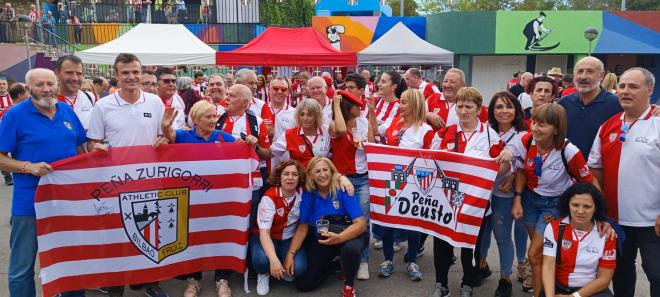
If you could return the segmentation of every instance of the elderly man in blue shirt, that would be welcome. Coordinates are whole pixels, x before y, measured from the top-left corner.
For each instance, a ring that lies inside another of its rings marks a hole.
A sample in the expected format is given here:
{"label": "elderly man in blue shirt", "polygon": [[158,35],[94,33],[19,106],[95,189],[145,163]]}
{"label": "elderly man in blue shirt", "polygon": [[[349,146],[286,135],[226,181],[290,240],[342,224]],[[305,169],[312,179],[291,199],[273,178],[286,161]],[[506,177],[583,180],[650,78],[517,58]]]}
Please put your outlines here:
{"label": "elderly man in blue shirt", "polygon": [[[37,251],[36,218],[34,200],[35,193],[40,177],[53,170],[50,163],[82,153],[86,142],[85,130],[75,113],[68,105],[57,101],[57,78],[51,70],[38,68],[27,72],[26,81],[31,97],[16,105],[7,112],[0,125],[0,169],[14,173],[14,184],[11,217],[10,252],[8,279],[10,296],[34,297],[36,295],[34,277],[34,268]],[[65,293],[61,296],[85,296],[83,291]]]}

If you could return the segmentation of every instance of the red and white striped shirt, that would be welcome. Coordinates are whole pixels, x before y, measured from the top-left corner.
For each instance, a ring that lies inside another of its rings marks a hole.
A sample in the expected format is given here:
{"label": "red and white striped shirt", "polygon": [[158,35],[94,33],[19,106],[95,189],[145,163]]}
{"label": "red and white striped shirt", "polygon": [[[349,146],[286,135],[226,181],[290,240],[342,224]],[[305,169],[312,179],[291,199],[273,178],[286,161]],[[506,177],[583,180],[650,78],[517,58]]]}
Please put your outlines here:
{"label": "red and white striped shirt", "polygon": [[[442,93],[436,93],[427,98],[427,105],[428,111],[432,112],[438,115],[445,123],[445,127],[458,124],[459,120],[456,111],[456,102],[451,103],[447,101]],[[483,123],[488,122],[488,112],[486,107],[483,105],[479,114],[479,120]]]}
{"label": "red and white striped shirt", "polygon": [[[560,253],[561,261],[555,268],[555,281],[566,287],[577,288],[583,287],[596,278],[598,268],[613,269],[616,267],[616,239],[607,239],[607,236],[600,237],[595,223],[592,230],[588,231],[583,231],[575,230],[570,226],[568,216],[560,220],[556,220],[547,225],[544,234],[544,239],[543,256],[556,257],[557,248],[561,249]],[[559,228],[560,222],[565,223],[565,230],[563,234],[561,243],[558,242]]]}
{"label": "red and white striped shirt", "polygon": [[251,104],[248,108],[253,114],[261,118],[262,119],[272,119],[272,112],[270,108],[267,103],[263,101],[256,98],[252,98]]}
{"label": "red and white striped shirt", "polygon": [[398,108],[399,104],[399,100],[397,99],[391,102],[387,102],[383,97],[379,97],[376,103],[374,112],[376,117],[376,120],[379,126],[391,121],[395,117],[399,115],[399,111]]}
{"label": "red and white striped shirt", "polygon": [[332,153],[333,151],[332,160],[340,174],[346,175],[363,174],[367,172],[367,158],[362,144],[368,140],[368,131],[369,127],[368,122],[365,118],[358,117],[356,120],[356,127],[354,131],[347,131],[345,135],[341,137],[332,138],[331,143]]}
{"label": "red and white striped shirt", "polygon": [[523,156],[523,164],[518,163],[516,168],[524,170],[527,188],[543,196],[550,197],[560,196],[565,190],[574,183],[567,171],[567,170],[580,181],[585,182],[591,182],[593,179],[591,172],[578,148],[571,143],[567,143],[564,153],[569,167],[565,168],[562,159],[560,149],[554,149],[542,157],[542,162],[541,166],[542,170],[540,177],[535,174],[535,170],[536,166],[534,160],[538,155],[537,145],[532,138],[529,150],[526,149],[526,145],[532,136],[532,132],[527,132],[520,140],[515,142],[513,146],[515,149],[514,155]]}
{"label": "red and white striped shirt", "polygon": [[4,95],[0,95],[0,111],[1,111],[12,106],[13,102],[11,97],[10,97],[9,93],[8,93]]}
{"label": "red and white striped shirt", "polygon": [[618,220],[619,224],[626,226],[645,227],[655,226],[656,217],[660,212],[657,207],[660,203],[660,187],[656,186],[660,170],[660,118],[651,116],[653,108],[649,107],[640,117],[629,126],[625,142],[620,141],[624,117],[623,113],[618,114],[609,119],[601,126],[593,144],[588,163],[591,168],[603,168],[603,191],[607,200],[608,210],[608,216]]}
{"label": "red and white striped shirt", "polygon": [[281,187],[270,187],[264,194],[258,206],[257,219],[258,229],[270,229],[271,238],[278,240],[286,240],[292,238],[298,225],[300,214],[301,192],[296,192],[293,196],[287,197],[282,197]]}

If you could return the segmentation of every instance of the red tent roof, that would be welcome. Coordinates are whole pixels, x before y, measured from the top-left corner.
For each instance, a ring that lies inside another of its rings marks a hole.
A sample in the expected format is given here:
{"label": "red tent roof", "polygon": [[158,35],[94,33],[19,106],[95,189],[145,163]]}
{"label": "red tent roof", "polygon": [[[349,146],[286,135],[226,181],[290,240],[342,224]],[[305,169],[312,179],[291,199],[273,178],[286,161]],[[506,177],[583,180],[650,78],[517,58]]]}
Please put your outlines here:
{"label": "red tent roof", "polygon": [[322,36],[311,27],[301,28],[287,28],[269,27],[259,36],[240,48],[230,51],[216,53],[216,64],[236,66],[240,65],[251,66],[353,66],[357,64],[356,54],[354,52],[346,53],[338,51],[332,47]]}

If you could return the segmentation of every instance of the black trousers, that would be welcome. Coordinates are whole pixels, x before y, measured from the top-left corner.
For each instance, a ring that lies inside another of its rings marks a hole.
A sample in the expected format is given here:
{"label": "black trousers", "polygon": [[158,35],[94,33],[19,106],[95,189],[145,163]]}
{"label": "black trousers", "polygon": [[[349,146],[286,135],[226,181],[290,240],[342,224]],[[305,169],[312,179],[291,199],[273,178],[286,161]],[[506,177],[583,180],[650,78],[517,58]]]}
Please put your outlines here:
{"label": "black trousers", "polygon": [[[309,240],[307,246],[308,267],[306,272],[300,277],[296,278],[296,285],[297,289],[303,292],[309,292],[320,286],[329,275],[333,273],[332,259],[339,255],[340,260],[345,278],[345,285],[353,286],[360,263],[363,248],[368,245],[368,237],[363,233],[362,235],[338,245],[332,245],[332,246],[320,244],[317,240],[313,239]],[[314,236],[310,234],[307,239]]]}
{"label": "black trousers", "polygon": [[[479,263],[481,259],[480,251],[481,239],[484,230],[483,225],[486,220],[482,220],[482,225],[478,233],[475,249],[461,248],[461,261],[463,272],[462,285],[466,285],[470,287],[475,287],[479,282]],[[453,246],[441,239],[434,237],[434,244],[433,248],[434,256],[434,264],[436,276],[436,283],[440,283],[444,287],[448,288],[448,275],[449,269],[452,263],[453,251]]]}
{"label": "black trousers", "polygon": [[613,289],[615,297],[631,297],[636,296],[635,291],[635,285],[637,276],[636,269],[636,260],[639,251],[642,261],[642,267],[650,283],[650,293],[651,297],[660,297],[660,237],[656,236],[654,227],[637,227],[621,226],[625,233],[626,237],[621,250],[617,250],[617,264],[613,279]]}

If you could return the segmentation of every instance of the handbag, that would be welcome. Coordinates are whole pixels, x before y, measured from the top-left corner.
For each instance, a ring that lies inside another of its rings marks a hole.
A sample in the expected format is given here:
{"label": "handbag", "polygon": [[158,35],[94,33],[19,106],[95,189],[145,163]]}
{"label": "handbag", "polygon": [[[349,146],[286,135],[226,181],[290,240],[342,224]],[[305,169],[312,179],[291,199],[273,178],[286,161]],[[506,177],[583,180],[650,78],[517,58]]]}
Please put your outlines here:
{"label": "handbag", "polygon": [[329,226],[328,231],[331,232],[338,234],[342,232],[346,229],[352,224],[352,220],[347,216],[343,215],[326,215],[322,217],[322,218],[329,221]]}

